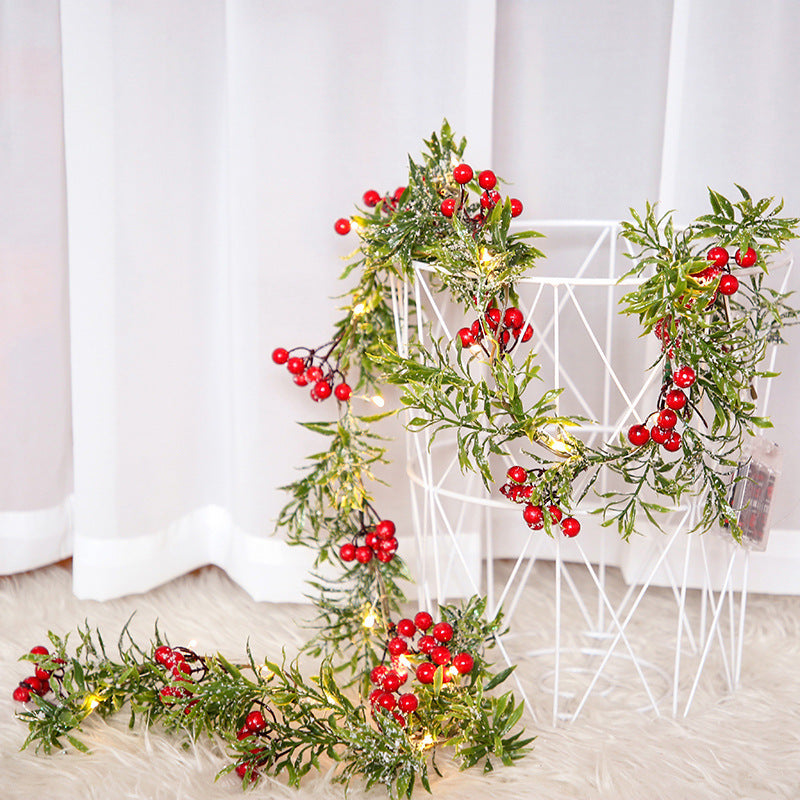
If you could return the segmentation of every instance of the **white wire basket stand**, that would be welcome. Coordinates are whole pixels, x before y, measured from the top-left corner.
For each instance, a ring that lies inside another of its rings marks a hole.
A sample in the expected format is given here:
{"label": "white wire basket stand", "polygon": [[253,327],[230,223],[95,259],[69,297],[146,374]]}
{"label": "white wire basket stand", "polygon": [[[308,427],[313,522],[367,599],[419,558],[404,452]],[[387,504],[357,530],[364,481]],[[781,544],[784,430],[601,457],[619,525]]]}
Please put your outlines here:
{"label": "white wire basket stand", "polygon": [[[728,692],[740,683],[750,551],[722,538],[688,535],[698,516],[695,503],[677,507],[669,515],[667,533],[643,530],[632,545],[622,542],[615,529],[601,527],[590,496],[572,513],[581,520],[582,533],[571,541],[528,529],[521,518],[521,508],[486,490],[479,476],[460,472],[454,436],[432,438],[427,430],[406,433],[406,453],[415,539],[420,603],[429,608],[452,597],[486,593],[490,614],[502,608],[516,633],[496,637],[500,653],[510,665],[506,643],[510,636],[530,637],[518,618],[525,616],[526,588],[545,574],[553,583],[548,595],[549,629],[531,640],[526,656],[538,674],[538,688],[553,697],[549,713],[553,725],[576,719],[592,700],[612,695],[615,703],[655,714],[688,715],[703,672],[711,662],[722,671]],[[638,322],[617,313],[618,302],[640,279],[619,279],[629,269],[617,221],[543,220],[524,224],[547,235],[548,264],[516,282],[520,308],[535,331],[529,346],[536,348],[545,387],[563,388],[559,411],[588,418],[580,433],[590,445],[613,440],[656,408],[658,370],[645,371],[658,354],[655,340],[642,341]],[[412,337],[424,345],[431,337],[452,340],[459,328],[471,323],[431,288],[432,267],[418,263],[412,280],[392,284],[392,297],[398,352],[407,356]],[[656,594],[661,615],[667,607],[674,623],[669,657],[652,658],[635,634],[643,622],[649,596]],[[520,680],[517,685],[533,718],[540,716]],[[618,577],[610,581],[610,570],[620,571],[628,587],[620,595]],[[769,382],[759,407],[765,415],[769,397]],[[700,595],[688,610],[687,590]],[[602,475],[597,489],[606,491],[608,478]],[[785,289],[791,263],[782,278]],[[774,367],[775,347],[769,357]]]}

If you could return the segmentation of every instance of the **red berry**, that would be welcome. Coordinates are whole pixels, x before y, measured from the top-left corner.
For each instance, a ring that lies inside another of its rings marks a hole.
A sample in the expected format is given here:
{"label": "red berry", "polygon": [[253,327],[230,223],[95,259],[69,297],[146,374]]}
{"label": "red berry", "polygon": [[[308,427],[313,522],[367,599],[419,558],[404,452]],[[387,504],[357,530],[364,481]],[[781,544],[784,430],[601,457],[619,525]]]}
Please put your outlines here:
{"label": "red berry", "polygon": [[352,392],[351,387],[345,383],[341,383],[336,386],[334,390],[334,394],[336,398],[340,401],[345,402],[349,400],[351,396]]}
{"label": "red berry", "polygon": [[576,519],[572,517],[565,517],[561,523],[562,531],[564,535],[571,538],[577,536],[581,528],[580,522]]}
{"label": "red berry", "polygon": [[172,666],[175,660],[173,650],[167,646],[159,646],[154,652],[154,660],[158,663],[168,667]]}
{"label": "red berry", "polygon": [[303,387],[307,386],[308,382],[305,374],[302,373],[294,375],[294,383],[298,386]]}
{"label": "red berry", "polygon": [[339,553],[341,559],[346,562],[349,562],[354,560],[356,556],[356,546],[352,543],[346,543],[341,546]]}
{"label": "red berry", "polygon": [[469,653],[463,652],[456,655],[453,659],[453,664],[460,674],[468,674],[474,667],[474,659]]}
{"label": "red berry", "polygon": [[727,265],[729,258],[728,252],[725,248],[718,246],[714,246],[708,252],[706,258],[713,263],[714,266],[719,267],[723,267]]}
{"label": "red berry", "polygon": [[734,275],[728,274],[724,274],[720,280],[719,285],[719,292],[724,295],[729,296],[734,294],[739,289],[739,281]]}
{"label": "red berry", "polygon": [[349,220],[345,218],[340,218],[334,223],[334,228],[337,233],[341,235],[345,235],[349,233],[351,229],[351,224]]}
{"label": "red berry", "polygon": [[681,437],[679,433],[675,431],[672,431],[669,436],[667,440],[664,442],[663,446],[667,451],[671,452],[675,452],[680,449],[681,443]]}
{"label": "red berry", "polygon": [[521,201],[515,198],[511,198],[510,201],[511,216],[514,217],[520,216],[523,210],[523,205]]}
{"label": "red berry", "polygon": [[658,444],[664,444],[670,436],[670,431],[665,429],[658,426],[653,426],[650,432],[651,439]]}
{"label": "red berry", "polygon": [[391,671],[384,665],[378,665],[373,668],[370,674],[370,679],[372,683],[377,685],[381,685],[383,681],[386,676]]}
{"label": "red berry", "polygon": [[369,190],[363,194],[363,201],[366,206],[371,207],[375,207],[381,199],[379,193],[374,190]]}
{"label": "red berry", "polygon": [[419,651],[427,655],[437,646],[437,641],[433,636],[425,635],[418,640],[418,647]]}
{"label": "red berry", "polygon": [[39,645],[34,647],[30,651],[30,653],[36,655],[49,655],[49,650],[43,646]]}
{"label": "red berry", "polygon": [[176,686],[165,686],[160,689],[160,694],[163,702],[168,703],[174,702],[169,698],[179,698],[184,696],[184,691]]}
{"label": "red berry", "polygon": [[399,709],[404,712],[409,713],[415,711],[418,706],[418,699],[416,695],[412,693],[405,693],[399,697],[397,704]]}
{"label": "red berry", "polygon": [[494,331],[498,326],[501,320],[501,313],[499,309],[495,308],[491,308],[486,311],[485,318],[489,327]]}
{"label": "red berry", "polygon": [[427,611],[420,611],[415,615],[414,622],[415,624],[420,630],[425,631],[430,627],[433,621],[432,617]]}
{"label": "red berry", "polygon": [[548,510],[550,513],[553,524],[557,524],[561,521],[563,514],[559,507],[553,505],[549,505]]}
{"label": "red berry", "polygon": [[677,416],[673,410],[669,409],[664,409],[659,414],[657,420],[657,425],[663,429],[673,429],[677,421]]}
{"label": "red berry", "polygon": [[13,693],[13,699],[18,702],[25,703],[30,700],[30,691],[26,687],[22,686],[18,686]]}
{"label": "red berry", "polygon": [[478,180],[480,187],[486,190],[491,190],[497,185],[497,179],[494,173],[490,170],[485,170],[479,173]]}
{"label": "red berry", "polygon": [[41,680],[48,680],[51,675],[50,671],[42,668],[38,665],[36,665],[35,670],[35,676]]}
{"label": "red berry", "polygon": [[460,339],[462,347],[469,347],[475,344],[475,339],[470,329],[465,327],[458,330],[458,335]]}
{"label": "red berry", "polygon": [[395,203],[399,202],[403,195],[406,190],[406,186],[397,187],[393,195],[393,199]]}
{"label": "red berry", "polygon": [[524,333],[522,337],[522,341],[523,343],[528,341],[532,338],[534,331],[530,323],[526,328]]}
{"label": "red berry", "polygon": [[381,683],[383,689],[388,692],[393,692],[397,690],[401,683],[400,678],[394,671],[389,671]]}
{"label": "red berry", "polygon": [[369,697],[369,701],[372,706],[376,705],[379,699],[383,694],[384,690],[380,688],[377,688],[370,693]]}
{"label": "red berry", "polygon": [[406,642],[401,638],[395,636],[388,644],[388,650],[393,655],[399,655],[407,652],[408,646]]}
{"label": "red berry", "polygon": [[416,677],[419,682],[423,684],[429,684],[433,682],[435,671],[436,669],[435,665],[429,662],[425,662],[418,666],[416,672]]}
{"label": "red berry", "polygon": [[445,643],[451,640],[453,636],[453,628],[448,622],[440,622],[433,627],[433,636],[438,642]]}
{"label": "red berry", "polygon": [[361,546],[356,549],[355,557],[358,562],[364,564],[368,563],[372,558],[373,554],[372,549],[366,546]]}
{"label": "red berry", "polygon": [[435,664],[442,666],[448,664],[451,659],[451,654],[448,648],[441,646],[433,649],[430,654],[430,657]]}
{"label": "red berry", "polygon": [[393,537],[396,531],[396,525],[390,520],[381,520],[376,525],[374,531],[376,535],[380,539],[388,539]]}
{"label": "red berry", "polygon": [[287,360],[286,365],[287,369],[291,374],[296,375],[303,373],[305,368],[304,363],[302,359],[298,357],[292,357]]}
{"label": "red berry", "polygon": [[383,692],[378,698],[377,703],[380,706],[390,711],[394,709],[396,704],[395,698],[392,693],[387,692]]}
{"label": "red berry", "polygon": [[685,393],[679,389],[675,389],[668,391],[665,397],[665,404],[671,409],[678,411],[684,408],[687,402],[687,398]]}
{"label": "red berry", "polygon": [[263,715],[260,711],[252,711],[247,716],[245,722],[245,726],[250,732],[255,733],[263,731],[266,727],[266,721]]}
{"label": "red berry", "polygon": [[408,637],[412,637],[416,633],[417,627],[411,619],[403,618],[397,624],[397,630],[400,635]]}
{"label": "red berry", "polygon": [[480,320],[475,320],[470,327],[470,331],[475,339],[478,340],[482,338],[483,334],[483,330],[481,325]]}
{"label": "red berry", "polygon": [[237,740],[241,741],[248,738],[252,735],[250,731],[244,726],[238,730],[237,735]]}
{"label": "red berry", "polygon": [[510,328],[517,329],[521,328],[525,318],[519,308],[511,307],[506,310],[503,319],[506,326]]}
{"label": "red berry", "polygon": [[371,548],[375,549],[378,542],[379,541],[377,537],[374,533],[368,533],[365,539],[365,544]]}
{"label": "red berry", "polygon": [[738,265],[745,268],[753,266],[757,260],[757,255],[755,250],[751,246],[743,255],[740,249],[737,249],[735,256],[735,260]]}
{"label": "red berry", "polygon": [[541,506],[528,504],[523,511],[523,518],[528,525],[535,530],[540,530],[543,526],[543,512]]}
{"label": "red berry", "polygon": [[288,359],[289,355],[287,350],[283,348],[276,348],[272,354],[272,359],[274,363],[282,365],[286,363]]}
{"label": "red berry", "polygon": [[448,218],[452,217],[455,211],[456,205],[456,199],[452,198],[445,198],[442,202],[440,206],[440,210],[443,215]]}
{"label": "red berry", "polygon": [[392,711],[392,716],[396,723],[401,727],[406,727],[407,722],[405,718],[401,714],[396,711]]}
{"label": "red berry", "polygon": [[472,180],[474,174],[472,169],[468,164],[462,163],[455,167],[453,171],[453,176],[455,181],[460,184],[465,184]]}
{"label": "red berry", "polygon": [[638,424],[631,427],[628,432],[628,438],[631,443],[637,447],[646,444],[650,437],[647,427],[644,425]]}
{"label": "red berry", "polygon": [[517,483],[524,483],[527,478],[527,471],[520,466],[511,466],[507,471],[507,475],[509,479]]}
{"label": "red berry", "polygon": [[397,550],[398,544],[398,540],[393,537],[388,539],[378,540],[378,549],[383,552],[393,552]]}
{"label": "red berry", "polygon": [[676,371],[673,375],[673,380],[676,385],[681,388],[688,388],[694,384],[696,380],[696,373],[690,366],[683,366]]}
{"label": "red berry", "polygon": [[323,375],[323,370],[316,366],[311,366],[305,371],[305,375],[306,379],[309,383],[314,383],[322,379]]}
{"label": "red berry", "polygon": [[332,391],[331,385],[327,381],[321,380],[314,385],[314,390],[318,397],[323,400],[327,398],[331,395]]}
{"label": "red berry", "polygon": [[247,772],[249,765],[247,764],[240,764],[236,766],[235,772],[240,778],[244,778]]}
{"label": "red berry", "polygon": [[483,192],[480,197],[480,203],[482,208],[488,211],[495,207],[501,199],[500,193],[495,190]]}
{"label": "red berry", "polygon": [[179,677],[183,675],[189,675],[192,671],[192,667],[184,660],[179,660],[171,667],[171,671],[174,677]]}
{"label": "red berry", "polygon": [[[719,276],[721,271],[718,267],[711,265],[700,271],[692,274],[690,276],[702,286],[708,286]],[[692,308],[694,301],[691,300],[686,304],[686,308]],[[679,299],[683,301],[683,296]]]}

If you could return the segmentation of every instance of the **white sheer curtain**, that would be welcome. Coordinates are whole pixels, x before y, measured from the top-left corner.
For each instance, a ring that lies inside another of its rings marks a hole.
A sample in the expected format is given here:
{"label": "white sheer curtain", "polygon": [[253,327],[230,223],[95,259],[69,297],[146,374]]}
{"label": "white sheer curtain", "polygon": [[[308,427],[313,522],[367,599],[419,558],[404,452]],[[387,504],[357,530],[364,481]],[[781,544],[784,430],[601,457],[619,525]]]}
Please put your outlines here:
{"label": "white sheer curtain", "polygon": [[[697,213],[706,183],[726,191],[733,180],[786,196],[789,209],[800,209],[800,162],[793,146],[798,87],[793,52],[800,20],[792,2],[735,3],[722,13],[716,2],[623,0],[610,6],[559,0],[446,0],[393,3],[250,0],[0,0],[1,142],[0,317],[0,570],[8,574],[74,554],[75,593],[100,599],[145,589],[207,562],[221,565],[256,598],[298,600],[308,559],[269,534],[282,498],[278,490],[317,442],[292,422],[332,412],[307,401],[267,356],[274,346],[322,342],[336,316],[337,277],[351,242],[335,236],[331,226],[368,188],[391,189],[402,182],[407,157],[445,117],[470,139],[471,159],[513,178],[532,217],[617,217],[670,185],[674,204],[688,215]],[[783,376],[773,406],[789,451],[800,430],[792,418],[797,376]],[[395,490],[381,499],[398,519],[406,518],[404,471],[396,469]],[[783,492],[776,524],[800,529],[795,492]],[[673,19],[688,20],[683,48],[675,48]],[[799,466],[790,452],[787,472]]]}

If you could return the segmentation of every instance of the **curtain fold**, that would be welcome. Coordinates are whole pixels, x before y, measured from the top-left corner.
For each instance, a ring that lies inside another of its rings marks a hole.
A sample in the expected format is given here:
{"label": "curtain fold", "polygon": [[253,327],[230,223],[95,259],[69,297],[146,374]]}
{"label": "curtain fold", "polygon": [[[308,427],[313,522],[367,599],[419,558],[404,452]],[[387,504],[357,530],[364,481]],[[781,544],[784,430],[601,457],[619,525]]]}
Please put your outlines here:
{"label": "curtain fold", "polygon": [[72,462],[64,143],[63,133],[59,7],[55,0],[36,0],[22,4],[6,0],[0,3],[0,421],[0,568],[4,573],[28,569],[61,559],[71,552],[70,499],[72,491]]}

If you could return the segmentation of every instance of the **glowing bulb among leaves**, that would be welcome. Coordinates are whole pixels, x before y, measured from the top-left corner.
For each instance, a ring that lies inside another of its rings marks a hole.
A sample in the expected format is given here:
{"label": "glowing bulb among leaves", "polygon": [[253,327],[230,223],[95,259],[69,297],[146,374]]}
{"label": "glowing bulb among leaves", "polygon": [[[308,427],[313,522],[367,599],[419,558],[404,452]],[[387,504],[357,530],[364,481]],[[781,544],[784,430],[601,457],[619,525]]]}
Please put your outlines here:
{"label": "glowing bulb among leaves", "polygon": [[104,699],[100,696],[95,694],[90,694],[86,696],[83,704],[86,709],[91,713],[101,702]]}
{"label": "glowing bulb among leaves", "polygon": [[366,305],[362,302],[358,302],[353,308],[353,316],[359,316],[364,314],[366,310]]}
{"label": "glowing bulb among leaves", "polygon": [[364,618],[363,625],[365,628],[370,629],[374,627],[376,623],[377,619],[373,611],[371,609]]}
{"label": "glowing bulb among leaves", "polygon": [[382,409],[385,405],[385,401],[383,397],[379,395],[376,395],[371,398],[371,402],[378,407]]}

